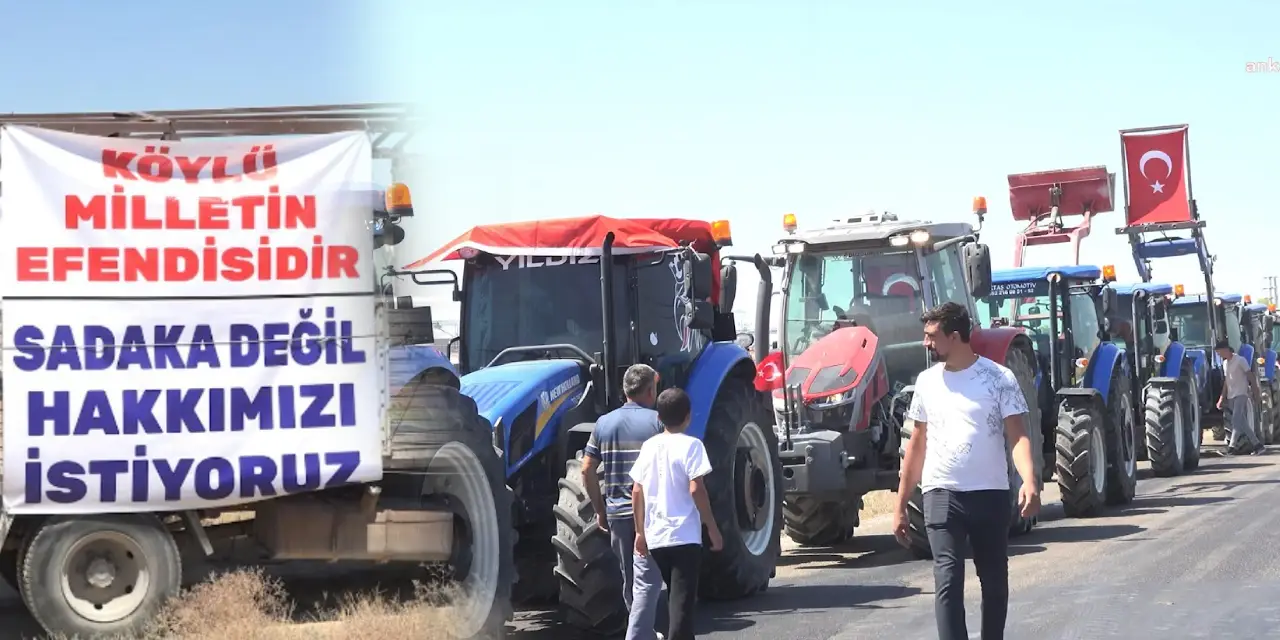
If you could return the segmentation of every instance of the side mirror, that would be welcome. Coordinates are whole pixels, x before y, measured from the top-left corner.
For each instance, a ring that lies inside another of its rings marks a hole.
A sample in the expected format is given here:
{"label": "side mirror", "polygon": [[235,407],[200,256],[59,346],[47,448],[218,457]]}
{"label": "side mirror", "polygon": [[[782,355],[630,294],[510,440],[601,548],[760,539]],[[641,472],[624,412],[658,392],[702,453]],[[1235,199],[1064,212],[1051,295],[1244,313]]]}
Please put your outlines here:
{"label": "side mirror", "polygon": [[460,363],[460,354],[461,348],[460,337],[454,337],[446,344],[446,355],[452,364],[453,363],[457,367]]}
{"label": "side mirror", "polygon": [[1180,342],[1180,333],[1178,329],[1170,327],[1170,340],[1173,342]]}
{"label": "side mirror", "polygon": [[694,300],[709,300],[712,296],[713,265],[708,255],[694,252],[688,252],[693,256],[686,265],[690,272],[692,282],[690,294]]}
{"label": "side mirror", "polygon": [[721,269],[720,288],[719,305],[721,313],[729,313],[732,311],[737,289],[737,270],[736,265],[731,263],[724,265]]}
{"label": "side mirror", "polygon": [[749,333],[739,333],[736,339],[736,343],[744,349],[750,349],[754,344],[755,339],[753,334]]}
{"label": "side mirror", "polygon": [[1103,287],[1101,294],[1102,315],[1107,316],[1113,315],[1119,306],[1117,291],[1109,287]]}
{"label": "side mirror", "polygon": [[976,298],[981,298],[989,295],[992,282],[992,269],[989,249],[987,245],[979,243],[970,243],[963,246],[963,253],[966,279],[970,289],[970,293]]}
{"label": "side mirror", "polygon": [[688,319],[688,325],[691,330],[698,331],[709,331],[714,329],[715,319],[715,313],[712,303],[699,300],[694,300],[687,304],[686,309],[686,316]]}
{"label": "side mirror", "polygon": [[427,345],[434,344],[434,326],[430,307],[417,308],[409,307],[386,309],[388,319],[389,333],[394,346],[410,345]]}
{"label": "side mirror", "polygon": [[1167,310],[1163,304],[1156,304],[1153,308],[1152,313],[1152,317],[1156,320],[1167,320]]}
{"label": "side mirror", "polygon": [[1154,328],[1153,333],[1160,335],[1164,335],[1170,333],[1170,328],[1168,322],[1165,320],[1157,320],[1154,324]]}

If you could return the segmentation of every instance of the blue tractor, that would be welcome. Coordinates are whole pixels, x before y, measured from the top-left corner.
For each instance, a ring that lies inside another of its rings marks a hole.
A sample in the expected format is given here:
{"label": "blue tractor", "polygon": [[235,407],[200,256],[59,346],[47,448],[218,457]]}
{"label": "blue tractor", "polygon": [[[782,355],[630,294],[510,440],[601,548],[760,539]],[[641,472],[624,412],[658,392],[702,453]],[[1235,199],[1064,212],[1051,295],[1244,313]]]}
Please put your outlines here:
{"label": "blue tractor", "polygon": [[1066,515],[1073,517],[1097,516],[1105,506],[1131,503],[1137,490],[1135,413],[1125,347],[1109,340],[1109,319],[1118,301],[1112,290],[1099,267],[1086,265],[1048,267],[1023,267],[993,272],[990,293],[978,302],[978,320],[986,327],[1012,326],[1022,328],[1030,334],[1038,362],[1037,381],[1045,462],[1044,479],[1056,474]]}
{"label": "blue tractor", "polygon": [[1191,351],[1181,340],[1180,331],[1172,324],[1172,307],[1181,288],[1159,283],[1114,285],[1119,300],[1112,323],[1116,329],[1113,333],[1128,349],[1134,404],[1142,409],[1145,446],[1139,449],[1140,458],[1149,460],[1153,474],[1159,477],[1170,477],[1195,470],[1199,466],[1201,439],[1201,401],[1208,378],[1204,373],[1204,359],[1190,355]]}
{"label": "blue tractor", "polygon": [[[714,470],[706,481],[714,513],[725,538],[725,549],[705,557],[699,592],[706,599],[736,599],[767,589],[781,551],[782,477],[769,397],[755,388],[756,364],[738,340],[732,309],[737,274],[734,260],[751,260],[761,277],[754,342],[766,343],[772,279],[764,259],[721,256],[720,251],[731,244],[727,222],[619,219],[596,216],[476,227],[429,256],[394,273],[421,282],[450,282],[461,305],[460,336],[447,349],[459,364],[461,392],[473,400],[492,429],[492,443],[500,452],[515,502],[517,578],[513,598],[518,604],[557,599],[567,622],[578,628],[606,634],[623,630],[627,618],[619,571],[607,532],[597,526],[595,509],[584,485],[581,454],[598,417],[622,404],[621,377],[630,364],[647,363],[659,371],[661,388],[680,387],[690,394],[694,409],[688,433],[704,442]],[[463,260],[461,282],[452,270],[421,268],[439,260]]]}
{"label": "blue tractor", "polygon": [[1205,426],[1212,428],[1214,437],[1225,442],[1228,436],[1229,411],[1220,411],[1215,407],[1223,385],[1222,362],[1212,350],[1218,338],[1225,338],[1239,356],[1254,365],[1263,397],[1250,404],[1255,431],[1263,440],[1276,438],[1276,355],[1274,349],[1267,345],[1269,309],[1264,305],[1252,303],[1249,296],[1229,293],[1214,296],[1191,296],[1177,300],[1171,310],[1173,327],[1196,353],[1195,358],[1205,361],[1207,384],[1201,399]]}

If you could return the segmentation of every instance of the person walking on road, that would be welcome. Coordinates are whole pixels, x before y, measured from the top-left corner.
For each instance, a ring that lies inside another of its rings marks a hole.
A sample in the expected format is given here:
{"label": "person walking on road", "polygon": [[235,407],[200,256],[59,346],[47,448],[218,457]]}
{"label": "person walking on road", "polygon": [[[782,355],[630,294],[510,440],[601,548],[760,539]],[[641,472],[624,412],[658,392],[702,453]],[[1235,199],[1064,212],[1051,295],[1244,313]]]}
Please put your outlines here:
{"label": "person walking on road", "polygon": [[981,587],[982,609],[981,639],[1002,640],[1008,609],[1008,534],[1012,517],[1007,450],[1009,445],[1022,485],[1017,497],[1022,516],[1031,517],[1040,510],[1040,496],[1030,441],[1022,418],[1029,410],[1017,379],[1009,369],[975,353],[969,341],[973,323],[966,307],[949,301],[923,314],[924,344],[938,363],[919,374],[906,418],[914,421],[914,431],[906,446],[894,522],[895,535],[902,545],[909,546],[907,506],[917,484],[922,485],[925,526],[934,561],[936,623],[940,640],[968,640],[964,603],[965,551],[971,549]]}
{"label": "person walking on road", "polygon": [[1265,452],[1265,446],[1254,432],[1251,399],[1261,398],[1261,393],[1253,369],[1245,359],[1236,355],[1233,348],[1227,340],[1219,340],[1215,346],[1216,353],[1223,361],[1224,382],[1223,389],[1216,406],[1221,411],[1229,407],[1231,411],[1230,428],[1231,432],[1226,450],[1229,454],[1244,453],[1255,455]]}
{"label": "person walking on road", "polygon": [[661,392],[655,404],[664,427],[663,433],[645,442],[631,474],[634,481],[633,499],[637,533],[635,547],[636,556],[652,555],[668,588],[668,640],[693,640],[694,613],[702,554],[703,527],[705,523],[712,552],[723,549],[723,538],[712,513],[704,478],[713,470],[702,442],[684,433],[690,421],[692,403],[684,391],[674,388]]}
{"label": "person walking on road", "polygon": [[[637,459],[644,443],[663,431],[657,412],[652,409],[659,380],[657,372],[649,365],[635,364],[626,371],[623,378],[623,390],[627,403],[599,418],[584,450],[582,474],[584,485],[595,509],[599,527],[609,532],[613,550],[620,564],[624,602],[629,612],[626,640],[661,640],[662,635],[654,632],[661,588],[661,574],[651,556],[635,553],[637,532],[632,503],[632,481],[629,473]],[[602,463],[604,478],[604,492],[596,469],[597,463]]]}

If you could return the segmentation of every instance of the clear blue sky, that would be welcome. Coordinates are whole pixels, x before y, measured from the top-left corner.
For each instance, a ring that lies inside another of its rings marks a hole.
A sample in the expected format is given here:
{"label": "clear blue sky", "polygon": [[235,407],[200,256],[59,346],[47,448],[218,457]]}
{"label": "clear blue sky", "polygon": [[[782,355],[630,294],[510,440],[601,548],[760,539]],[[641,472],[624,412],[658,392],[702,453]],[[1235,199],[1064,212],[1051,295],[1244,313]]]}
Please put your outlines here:
{"label": "clear blue sky", "polygon": [[[1259,294],[1263,274],[1280,273],[1279,252],[1247,248],[1274,214],[1280,73],[1246,73],[1246,62],[1280,58],[1280,2],[918,2],[908,3],[761,1],[682,2],[373,0],[362,2],[282,0],[209,4],[0,0],[7,31],[0,45],[0,111],[184,107],[422,99],[431,117],[424,177],[413,181],[419,212],[411,251],[426,251],[475,223],[592,213],[730,218],[740,248],[764,251],[779,234],[782,213],[796,212],[803,226],[872,208],[936,220],[967,219],[971,197],[985,194],[992,208],[985,234],[998,267],[1011,261],[1014,226],[1008,215],[1006,174],[1099,164],[1120,170],[1119,128],[1190,122],[1193,187],[1208,225],[1210,249],[1219,255],[1219,287]],[[1085,261],[1117,264],[1122,279],[1136,277],[1114,213],[1103,216],[1085,248]],[[1192,257],[1157,263],[1156,277],[1199,287]],[[1048,247],[1029,256],[1038,263],[1061,262],[1066,251]]]}

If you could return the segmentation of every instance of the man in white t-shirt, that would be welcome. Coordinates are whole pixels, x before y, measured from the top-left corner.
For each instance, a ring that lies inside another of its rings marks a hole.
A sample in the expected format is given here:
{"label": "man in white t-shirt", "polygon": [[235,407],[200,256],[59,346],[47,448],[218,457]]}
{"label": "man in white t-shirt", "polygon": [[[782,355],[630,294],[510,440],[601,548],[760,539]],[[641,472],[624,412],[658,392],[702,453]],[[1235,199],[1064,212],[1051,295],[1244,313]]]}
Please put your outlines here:
{"label": "man in white t-shirt", "polygon": [[658,397],[655,408],[664,427],[663,432],[645,441],[630,474],[634,481],[632,499],[636,525],[635,554],[649,554],[657,565],[668,588],[669,614],[668,640],[693,640],[694,615],[702,553],[703,525],[706,525],[712,552],[723,549],[723,538],[712,513],[703,478],[713,470],[702,442],[684,433],[690,421],[691,405],[688,395],[679,388],[664,390]]}
{"label": "man in white t-shirt", "polygon": [[938,363],[918,375],[906,419],[914,420],[914,431],[906,446],[895,514],[895,534],[904,546],[908,544],[907,504],[918,483],[923,491],[925,524],[934,562],[936,621],[940,640],[968,640],[964,606],[965,548],[971,549],[982,592],[982,640],[1000,640],[1003,636],[1008,607],[1008,532],[1012,518],[1006,446],[1011,446],[1015,465],[1023,480],[1017,503],[1024,518],[1038,513],[1040,501],[1030,442],[1022,418],[1029,410],[1017,379],[1009,369],[975,353],[969,342],[973,323],[966,307],[949,301],[923,314],[924,343]]}

